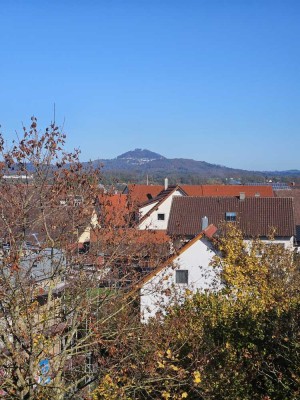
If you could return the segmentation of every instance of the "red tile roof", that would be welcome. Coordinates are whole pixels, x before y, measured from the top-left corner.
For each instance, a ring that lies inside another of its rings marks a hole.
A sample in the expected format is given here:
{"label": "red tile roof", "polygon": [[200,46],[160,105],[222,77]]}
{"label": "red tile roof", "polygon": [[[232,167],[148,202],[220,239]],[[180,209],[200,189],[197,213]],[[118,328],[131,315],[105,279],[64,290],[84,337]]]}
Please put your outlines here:
{"label": "red tile roof", "polygon": [[98,195],[98,202],[99,212],[98,218],[100,225],[105,225],[123,226],[129,224],[129,217],[132,210],[133,212],[132,206],[126,194],[112,194],[102,193]]}
{"label": "red tile roof", "polygon": [[164,188],[164,186],[160,185],[145,185],[129,184],[125,189],[122,194],[128,194],[132,202],[136,202],[139,204],[143,203],[157,196]]}
{"label": "red tile roof", "polygon": [[168,227],[168,233],[171,235],[183,235],[192,236],[197,234],[201,231],[202,219],[204,216],[208,217],[208,222],[213,224],[219,227],[221,221],[225,221],[225,212],[232,212],[236,213],[237,222],[246,237],[265,236],[269,236],[271,227],[276,229],[275,236],[290,237],[295,234],[295,229],[293,207],[293,200],[290,198],[247,198],[240,200],[235,197],[178,197],[173,198]]}
{"label": "red tile roof", "polygon": [[[246,197],[254,197],[258,196],[263,197],[272,197],[274,196],[272,187],[264,185],[259,186],[237,185],[179,185],[187,194],[189,196],[219,196],[217,197],[238,196],[241,192],[245,193]],[[157,196],[160,192],[164,190],[164,186],[160,185],[147,185],[129,184],[123,192],[130,194],[131,199],[141,204]]]}
{"label": "red tile roof", "polygon": [[246,197],[274,197],[272,186],[259,186],[237,185],[183,185],[181,186],[188,195],[188,196],[213,197],[223,197],[238,196],[244,192]]}
{"label": "red tile roof", "polygon": [[116,230],[92,229],[91,232],[90,239],[91,243],[96,243],[100,240],[110,240],[111,238],[118,237],[120,241],[124,240],[125,235],[126,236],[126,240],[135,244],[156,244],[169,243],[171,240],[170,236],[168,236],[166,230],[159,230],[155,231],[151,230],[138,230],[134,228],[130,228],[124,229],[125,228],[120,228]]}

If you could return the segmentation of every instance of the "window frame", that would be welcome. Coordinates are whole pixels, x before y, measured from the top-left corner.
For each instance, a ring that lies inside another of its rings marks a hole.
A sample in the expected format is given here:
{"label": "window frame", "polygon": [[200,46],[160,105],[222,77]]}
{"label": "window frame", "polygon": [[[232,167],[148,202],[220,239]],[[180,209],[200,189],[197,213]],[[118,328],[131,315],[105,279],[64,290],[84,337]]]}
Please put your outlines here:
{"label": "window frame", "polygon": [[229,212],[225,212],[225,221],[228,222],[236,222],[237,218],[237,213],[235,212],[231,212],[227,211]]}
{"label": "window frame", "polygon": [[[180,270],[180,269],[175,271],[175,283],[177,284],[184,285],[182,284],[188,285],[189,277],[189,271],[187,270]],[[180,276],[181,274],[181,278]]]}

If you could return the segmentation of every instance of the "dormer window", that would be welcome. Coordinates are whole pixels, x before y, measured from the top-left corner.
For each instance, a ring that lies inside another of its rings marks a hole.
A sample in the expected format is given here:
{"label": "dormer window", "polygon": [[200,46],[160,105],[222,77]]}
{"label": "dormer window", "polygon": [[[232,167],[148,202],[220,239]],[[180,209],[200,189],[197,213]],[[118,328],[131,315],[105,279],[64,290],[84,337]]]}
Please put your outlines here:
{"label": "dormer window", "polygon": [[229,222],[233,222],[236,221],[236,212],[226,212],[225,215],[225,220]]}
{"label": "dormer window", "polygon": [[158,220],[162,220],[161,221],[165,220],[165,214],[159,213],[158,216]]}

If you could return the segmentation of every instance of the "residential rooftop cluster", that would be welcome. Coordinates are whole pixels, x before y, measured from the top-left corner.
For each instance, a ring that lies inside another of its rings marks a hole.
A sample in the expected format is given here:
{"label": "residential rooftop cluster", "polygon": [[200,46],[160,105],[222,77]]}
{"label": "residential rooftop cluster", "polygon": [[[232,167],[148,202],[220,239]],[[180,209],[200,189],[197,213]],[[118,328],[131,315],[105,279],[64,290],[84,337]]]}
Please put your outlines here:
{"label": "residential rooftop cluster", "polygon": [[[88,248],[96,248],[108,256],[116,245],[116,236],[118,244],[124,246],[123,254],[127,264],[133,268],[139,267],[142,272],[141,281],[135,288],[139,290],[141,295],[141,316],[144,321],[157,313],[162,300],[161,295],[167,287],[181,289],[186,285],[195,291],[206,289],[218,278],[210,266],[217,249],[213,242],[228,223],[239,227],[246,243],[258,239],[265,243],[278,245],[296,252],[300,243],[299,231],[300,221],[300,188],[295,188],[274,190],[271,185],[181,185],[169,186],[167,178],[164,185],[146,185],[130,184],[120,193],[101,192],[97,199],[92,223],[78,242],[88,242]],[[133,261],[132,254],[126,254],[126,248],[132,253],[132,242],[140,245],[143,241],[148,248],[138,261]],[[157,265],[154,248],[163,257]],[[112,247],[108,248],[107,241],[113,236]],[[152,287],[163,283],[164,289]],[[131,247],[125,242],[129,236]],[[167,273],[168,279],[161,278]]]}

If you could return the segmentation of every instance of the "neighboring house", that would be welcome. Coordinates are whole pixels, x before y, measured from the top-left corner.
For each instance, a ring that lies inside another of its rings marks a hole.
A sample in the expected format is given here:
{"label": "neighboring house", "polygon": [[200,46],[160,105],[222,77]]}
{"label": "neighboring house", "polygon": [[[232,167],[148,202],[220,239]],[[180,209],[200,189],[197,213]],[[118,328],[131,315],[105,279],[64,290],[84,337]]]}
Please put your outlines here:
{"label": "neighboring house", "polygon": [[214,225],[210,225],[186,244],[175,254],[171,256],[162,264],[145,277],[133,290],[140,290],[140,302],[141,320],[146,323],[150,318],[164,313],[167,307],[183,301],[186,295],[187,291],[194,292],[208,290],[220,290],[221,284],[218,270],[210,265],[212,260],[216,253],[214,246],[211,240],[217,229]]}
{"label": "neighboring house", "polygon": [[119,228],[115,230],[100,228],[91,230],[91,240],[89,248],[89,254],[84,256],[83,260],[91,259],[95,266],[95,261],[100,257],[102,261],[97,272],[98,278],[103,286],[106,280],[107,286],[115,285],[120,286],[130,285],[137,280],[143,275],[156,268],[164,259],[168,258],[170,254],[171,240],[165,231],[138,230],[134,228]]}
{"label": "neighboring house", "polygon": [[202,228],[202,221],[204,217],[211,223],[218,227],[223,223],[228,222],[237,223],[244,235],[245,240],[251,240],[257,237],[265,241],[269,241],[269,237],[273,232],[276,243],[281,243],[287,248],[292,248],[294,243],[295,229],[293,205],[293,198],[247,198],[225,197],[221,198],[215,197],[174,197],[172,203],[167,230],[169,236],[189,239],[194,237]]}
{"label": "neighboring house", "polygon": [[[213,196],[222,197],[240,196],[240,193],[244,193],[246,197],[274,197],[272,186],[262,185],[253,186],[243,185],[179,185],[185,191],[188,196],[215,197]],[[139,205],[155,198],[160,192],[164,190],[164,186],[160,185],[148,185],[130,184],[121,192],[130,196],[131,200],[136,202]]]}
{"label": "neighboring house", "polygon": [[184,196],[207,197],[233,197],[244,198],[273,197],[273,192],[272,187],[264,186],[258,186],[254,187],[250,186],[234,185],[184,185],[180,186],[171,186],[160,192],[157,196],[141,205],[139,209],[139,219],[138,229],[167,229],[168,223],[172,202],[173,196]]}
{"label": "neighboring house", "polygon": [[275,197],[277,197],[284,198],[289,197],[293,198],[294,212],[295,223],[296,229],[296,242],[299,247],[300,245],[300,188],[293,188],[292,186],[292,189],[282,190],[275,190]]}
{"label": "neighboring house", "polygon": [[92,213],[91,221],[80,236],[78,242],[81,244],[90,242],[91,230],[101,226],[102,228],[109,227],[117,228],[122,227],[129,227],[131,223],[134,216],[134,207],[129,198],[126,194],[112,194],[103,192],[99,194],[95,202],[95,207]]}
{"label": "neighboring house", "polygon": [[30,246],[28,249],[24,250],[24,253],[20,263],[21,268],[25,275],[29,277],[38,284],[42,282],[46,282],[54,276],[58,276],[62,280],[64,276],[64,271],[66,267],[66,258],[65,254],[62,250],[54,248],[46,248],[41,250],[37,247]]}
{"label": "neighboring house", "polygon": [[144,204],[139,208],[139,216],[138,229],[147,229],[162,230],[166,230],[168,225],[169,216],[173,198],[177,197],[186,196],[186,193],[178,186],[169,186],[168,188],[160,192],[158,196]]}

